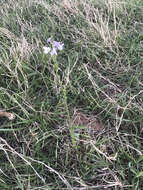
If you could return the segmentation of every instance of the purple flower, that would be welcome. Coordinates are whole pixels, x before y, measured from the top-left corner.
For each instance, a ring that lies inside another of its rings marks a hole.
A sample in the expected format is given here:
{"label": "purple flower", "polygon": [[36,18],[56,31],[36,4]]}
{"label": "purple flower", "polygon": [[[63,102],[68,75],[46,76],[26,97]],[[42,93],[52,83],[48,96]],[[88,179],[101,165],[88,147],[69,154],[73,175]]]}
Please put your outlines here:
{"label": "purple flower", "polygon": [[56,48],[53,48],[51,52],[50,51],[51,56],[57,55]]}
{"label": "purple flower", "polygon": [[50,46],[52,47],[48,47],[44,46],[43,48],[44,50],[44,54],[46,54],[50,53],[51,56],[57,55],[57,50],[61,50],[59,51],[63,50],[64,43],[63,45],[63,43],[51,40],[51,38],[49,38],[47,39],[47,43],[48,43],[52,44]]}
{"label": "purple flower", "polygon": [[53,46],[57,48],[58,50],[62,50],[64,45],[64,44],[59,43],[61,42],[53,41]]}
{"label": "purple flower", "polygon": [[48,38],[47,41],[47,43],[50,43],[51,42],[51,38]]}

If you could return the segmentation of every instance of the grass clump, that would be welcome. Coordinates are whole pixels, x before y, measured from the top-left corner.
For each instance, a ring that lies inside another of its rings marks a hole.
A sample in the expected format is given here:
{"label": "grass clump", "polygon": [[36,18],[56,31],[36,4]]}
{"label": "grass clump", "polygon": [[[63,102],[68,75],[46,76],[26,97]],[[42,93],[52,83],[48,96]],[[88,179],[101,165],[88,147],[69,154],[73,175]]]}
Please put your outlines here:
{"label": "grass clump", "polygon": [[[143,173],[142,163],[143,159],[142,144],[143,97],[143,86],[142,45],[143,35],[141,31],[143,20],[142,16],[143,6],[142,1],[130,1],[126,0],[110,1],[62,0],[58,1],[30,0],[19,1],[7,0],[4,4],[0,4],[0,72],[1,76],[0,99],[0,134],[0,154],[1,158],[0,171],[0,189],[50,190],[67,189],[76,190],[99,189],[142,189],[142,179]],[[44,47],[50,47],[49,53],[44,54]],[[8,114],[14,114],[15,119],[9,119]],[[52,55],[53,45],[56,51]],[[46,42],[48,38],[52,38],[50,42]]]}

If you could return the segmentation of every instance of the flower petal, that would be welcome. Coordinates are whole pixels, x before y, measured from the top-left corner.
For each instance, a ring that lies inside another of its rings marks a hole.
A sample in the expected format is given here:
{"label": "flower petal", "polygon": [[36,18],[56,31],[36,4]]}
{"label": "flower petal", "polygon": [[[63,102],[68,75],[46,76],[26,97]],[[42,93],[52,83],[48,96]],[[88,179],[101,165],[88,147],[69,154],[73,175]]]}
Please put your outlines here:
{"label": "flower petal", "polygon": [[60,43],[61,42],[53,41],[53,46],[57,48],[58,50],[62,50],[63,49],[63,45],[65,45]]}
{"label": "flower petal", "polygon": [[57,55],[56,48],[53,48],[51,52],[50,51],[51,56]]}
{"label": "flower petal", "polygon": [[47,41],[47,43],[50,43],[51,42],[51,38],[48,38]]}
{"label": "flower petal", "polygon": [[44,54],[48,54],[50,52],[51,48],[49,47],[44,46],[43,48],[44,50]]}
{"label": "flower petal", "polygon": [[64,44],[60,44],[58,47],[59,50],[63,50],[63,48]]}

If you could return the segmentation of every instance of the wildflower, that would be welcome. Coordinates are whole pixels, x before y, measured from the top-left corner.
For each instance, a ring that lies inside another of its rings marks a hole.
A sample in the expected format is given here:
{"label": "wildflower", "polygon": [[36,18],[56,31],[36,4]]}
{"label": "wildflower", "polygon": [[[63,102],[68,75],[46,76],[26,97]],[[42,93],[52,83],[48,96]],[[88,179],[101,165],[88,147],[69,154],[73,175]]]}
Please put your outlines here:
{"label": "wildflower", "polygon": [[43,48],[44,50],[44,54],[46,54],[50,53],[51,56],[57,55],[57,50],[61,50],[59,51],[63,50],[63,48],[64,44],[60,42],[55,41],[51,41],[51,38],[49,38],[47,39],[47,43],[48,43],[52,44],[50,45],[51,47],[52,48],[44,46]]}
{"label": "wildflower", "polygon": [[51,56],[57,55],[56,48],[53,48],[51,52],[50,51]]}
{"label": "wildflower", "polygon": [[51,38],[48,38],[47,41],[47,43],[50,43],[51,42]]}
{"label": "wildflower", "polygon": [[61,42],[53,41],[53,46],[57,48],[57,49],[61,51],[63,48],[64,44],[59,43]]}
{"label": "wildflower", "polygon": [[50,52],[51,48],[49,47],[44,46],[43,48],[44,50],[44,54],[48,54]]}

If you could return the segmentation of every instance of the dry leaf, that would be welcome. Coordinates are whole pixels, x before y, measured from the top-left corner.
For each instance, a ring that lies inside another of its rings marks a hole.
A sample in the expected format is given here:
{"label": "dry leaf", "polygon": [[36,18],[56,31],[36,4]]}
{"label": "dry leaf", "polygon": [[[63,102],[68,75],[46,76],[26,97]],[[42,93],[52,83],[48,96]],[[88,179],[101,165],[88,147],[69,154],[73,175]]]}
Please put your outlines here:
{"label": "dry leaf", "polygon": [[5,117],[6,117],[10,120],[14,120],[15,119],[15,115],[13,113],[2,111],[0,111],[0,116]]}

